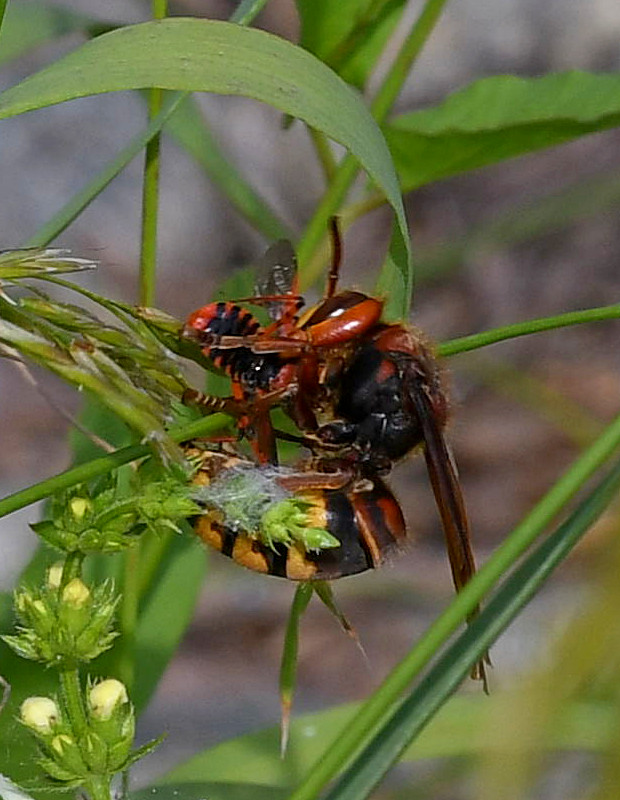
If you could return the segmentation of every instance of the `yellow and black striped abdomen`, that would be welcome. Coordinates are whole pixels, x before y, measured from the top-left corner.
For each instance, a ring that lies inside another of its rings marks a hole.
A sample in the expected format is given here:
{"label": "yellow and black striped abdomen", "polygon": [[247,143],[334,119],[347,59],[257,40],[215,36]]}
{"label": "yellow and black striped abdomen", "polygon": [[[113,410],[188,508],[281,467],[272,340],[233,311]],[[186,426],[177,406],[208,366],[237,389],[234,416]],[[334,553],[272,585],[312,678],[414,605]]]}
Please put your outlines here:
{"label": "yellow and black striped abdomen", "polygon": [[298,497],[311,503],[308,525],[326,530],[340,541],[340,546],[319,551],[306,551],[299,542],[287,547],[281,544],[271,547],[257,539],[232,529],[216,513],[208,512],[195,520],[195,531],[202,540],[239,564],[254,571],[294,580],[330,580],[359,573],[379,566],[389,553],[401,546],[406,537],[405,523],[399,505],[386,485],[377,478],[372,489],[359,492],[341,490],[333,491],[324,490],[300,493]]}

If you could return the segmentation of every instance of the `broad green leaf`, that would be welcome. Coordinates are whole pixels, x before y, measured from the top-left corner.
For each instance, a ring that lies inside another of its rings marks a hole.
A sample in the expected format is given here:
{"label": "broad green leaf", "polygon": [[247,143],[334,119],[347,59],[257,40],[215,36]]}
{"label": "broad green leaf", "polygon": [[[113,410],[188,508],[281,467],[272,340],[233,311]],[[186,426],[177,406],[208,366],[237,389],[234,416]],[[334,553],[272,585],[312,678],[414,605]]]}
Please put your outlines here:
{"label": "broad green leaf", "polygon": [[394,117],[385,128],[385,134],[393,154],[403,189],[407,191],[433,181],[575,139],[587,134],[612,128],[620,124],[620,73],[598,74],[573,71],[529,79],[507,76],[492,77],[478,81],[451,95],[446,101],[435,107]]}
{"label": "broad green leaf", "polygon": [[[230,740],[197,754],[159,779],[157,785],[176,785],[183,782],[211,781],[234,784],[240,780],[239,764],[244,764],[244,774],[248,782],[274,786],[291,786],[298,782],[320,757],[327,747],[351,721],[359,705],[348,704],[320,712],[302,715],[292,720],[290,742],[286,757],[281,759],[279,749],[279,731],[274,727]],[[488,716],[489,700],[485,695],[469,695],[453,696],[436,714],[403,756],[404,760],[473,756],[493,748],[494,732],[485,730],[483,726]],[[555,729],[548,742],[551,749],[602,751],[614,735],[614,719],[613,708],[590,703],[567,706],[561,725]]]}
{"label": "broad green leaf", "polygon": [[132,700],[138,709],[143,709],[154,691],[164,670],[177,648],[193,613],[197,597],[203,581],[207,563],[207,554],[195,537],[184,537],[176,536],[163,564],[162,572],[140,613],[136,634],[136,684],[132,694]]}
{"label": "broad green leaf", "polygon": [[[227,23],[198,19],[175,18],[126,27],[100,36],[0,95],[0,119],[74,99],[100,93],[154,87],[173,90],[202,91],[246,96],[272,105],[287,114],[301,119],[350,151],[386,196],[393,208],[398,222],[395,235],[400,245],[391,249],[398,254],[398,274],[393,277],[402,283],[393,287],[395,294],[409,285],[410,263],[408,232],[398,182],[387,146],[379,129],[358,95],[327,67],[306,51],[268,33]],[[403,297],[403,306],[408,308],[408,298]]]}
{"label": "broad green leaf", "polygon": [[49,3],[33,2],[9,2],[3,22],[0,37],[0,63],[5,63],[34,48],[69,33],[81,32],[91,36],[104,29],[109,29],[112,25],[98,22],[91,17]]}
{"label": "broad green leaf", "polygon": [[[449,647],[430,671],[383,722],[370,741],[327,794],[325,800],[365,800],[400,756],[466,676],[471,668],[531,599],[553,571],[564,559],[617,495],[620,484],[620,461],[558,529],[537,547],[507,579],[464,633]],[[304,796],[303,792],[295,792],[291,797],[300,800]]]}
{"label": "broad green leaf", "polygon": [[394,29],[406,4],[405,0],[345,0],[335,3],[330,0],[296,0],[301,22],[301,33],[300,44],[318,57],[350,83],[359,87],[363,87],[386,43]]}

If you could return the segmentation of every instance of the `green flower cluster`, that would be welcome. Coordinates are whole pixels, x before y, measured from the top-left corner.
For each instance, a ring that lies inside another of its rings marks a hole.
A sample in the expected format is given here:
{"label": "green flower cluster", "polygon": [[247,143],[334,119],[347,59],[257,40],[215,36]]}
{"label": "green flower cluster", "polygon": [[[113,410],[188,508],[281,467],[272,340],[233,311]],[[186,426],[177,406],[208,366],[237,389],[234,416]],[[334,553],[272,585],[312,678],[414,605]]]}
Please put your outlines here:
{"label": "green flower cluster", "polygon": [[90,661],[109,648],[117,633],[112,630],[113,619],[118,599],[115,595],[112,581],[107,581],[95,587],[92,592],[80,578],[71,579],[61,590],[60,583],[60,570],[54,566],[49,572],[46,585],[40,589],[18,589],[15,594],[15,608],[19,623],[16,634],[2,636],[3,640],[21,657],[60,667],[73,667],[80,662]]}
{"label": "green flower cluster", "polygon": [[86,694],[86,718],[78,736],[74,727],[70,724],[66,698],[54,699],[47,697],[29,697],[21,704],[20,715],[21,722],[36,736],[40,748],[39,764],[50,777],[68,787],[87,786],[97,779],[107,780],[109,776],[126,769],[129,765],[153,749],[158,742],[153,742],[132,753],[131,748],[135,730],[135,715],[124,685],[116,679],[107,679],[88,686]]}
{"label": "green flower cluster", "polygon": [[82,485],[55,497],[52,502],[51,518],[31,525],[32,529],[49,544],[67,553],[78,552],[85,554],[96,552],[105,553],[117,552],[134,544],[137,536],[147,529],[159,534],[170,530],[180,532],[179,523],[188,517],[200,512],[200,508],[189,498],[185,479],[181,481],[173,476],[154,481],[142,480],[138,477],[129,491],[118,481],[110,480],[93,489]]}

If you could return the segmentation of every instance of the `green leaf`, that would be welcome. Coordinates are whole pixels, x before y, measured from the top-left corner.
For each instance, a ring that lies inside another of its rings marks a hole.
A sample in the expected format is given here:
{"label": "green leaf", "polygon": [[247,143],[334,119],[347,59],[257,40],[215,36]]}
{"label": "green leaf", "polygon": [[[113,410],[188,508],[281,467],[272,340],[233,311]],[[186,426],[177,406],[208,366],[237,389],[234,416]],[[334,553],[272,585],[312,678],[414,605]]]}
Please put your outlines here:
{"label": "green leaf", "polygon": [[[316,713],[302,715],[292,720],[289,746],[286,757],[282,760],[279,750],[279,731],[274,727],[231,739],[197,754],[159,779],[157,787],[207,781],[234,784],[240,780],[239,763],[244,765],[244,774],[250,782],[264,785],[289,787],[295,785],[322,755],[325,750],[351,722],[360,704],[347,704]],[[493,747],[494,735],[492,730],[486,735],[483,726],[489,711],[489,699],[481,694],[454,696],[441,708],[404,754],[404,760],[459,757],[477,755]],[[551,749],[601,751],[614,737],[614,709],[594,703],[577,703],[566,707],[561,724],[554,729],[548,742]],[[480,734],[472,738],[472,730]]]}
{"label": "green leaf", "polygon": [[393,154],[402,186],[407,191],[436,180],[569,141],[584,135],[613,128],[620,123],[620,74],[594,74],[576,71],[529,79],[507,76],[492,77],[478,81],[455,93],[438,106],[393,118],[385,128],[385,134]]}
{"label": "green leaf", "polygon": [[195,538],[174,536],[171,550],[167,553],[161,577],[156,581],[144,607],[141,611],[136,632],[136,684],[132,692],[132,700],[138,709],[143,709],[154,691],[170,659],[174,654],[192,616],[196,600],[203,581],[207,562],[207,554]]}
{"label": "green leaf", "polygon": [[[100,36],[0,95],[0,119],[73,99],[106,92],[156,87],[173,90],[202,91],[245,96],[267,103],[319,130],[351,152],[386,196],[393,208],[398,222],[392,248],[399,269],[396,277],[405,289],[410,269],[409,240],[399,185],[387,146],[377,125],[359,97],[332,71],[306,51],[268,33],[224,22],[196,19],[174,18],[129,26]],[[398,295],[398,284],[393,288]]]}
{"label": "green leaf", "polygon": [[406,4],[404,0],[347,0],[335,3],[331,0],[296,0],[301,22],[300,44],[318,57],[350,83],[358,87],[363,87],[386,43],[394,29]]}
{"label": "green leaf", "polygon": [[[412,741],[466,676],[471,668],[535,594],[551,573],[563,560],[616,496],[620,485],[620,461],[613,469],[558,529],[536,548],[508,578],[469,627],[446,651],[437,663],[373,735],[372,739],[326,795],[326,800],[365,800]],[[303,793],[293,793],[295,799],[303,797]]]}
{"label": "green leaf", "polygon": [[32,2],[10,2],[8,6],[2,25],[0,36],[0,64],[14,59],[23,53],[47,42],[76,31],[89,32],[95,27],[101,29],[101,23],[97,23],[90,17],[48,3]]}

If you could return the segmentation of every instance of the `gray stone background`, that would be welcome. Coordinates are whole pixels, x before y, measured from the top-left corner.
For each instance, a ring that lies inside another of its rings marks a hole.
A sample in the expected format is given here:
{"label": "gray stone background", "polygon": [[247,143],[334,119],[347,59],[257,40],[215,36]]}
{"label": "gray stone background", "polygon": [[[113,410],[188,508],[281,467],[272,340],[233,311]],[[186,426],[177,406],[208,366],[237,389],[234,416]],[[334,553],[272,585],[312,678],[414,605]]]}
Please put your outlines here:
{"label": "gray stone background", "polygon": [[[527,318],[615,302],[618,298],[620,138],[611,132],[422,189],[407,200],[416,251],[425,255],[485,227],[503,214],[519,220],[546,197],[573,187],[582,211],[524,237],[502,236],[467,249],[449,274],[419,284],[414,319],[437,341]],[[455,412],[451,436],[461,472],[480,560],[495,547],[575,456],[577,438],[589,428],[570,417],[562,430],[545,404],[546,392],[564,393],[563,414],[577,403],[595,427],[617,413],[620,396],[618,325],[610,322],[518,340],[451,363]],[[226,737],[278,721],[277,670],[290,585],[246,573],[217,556],[190,634],[143,720],[142,737],[168,729],[169,739],[151,764],[137,769],[160,771],[180,758]],[[422,466],[414,460],[397,467],[392,483],[404,506],[415,541],[408,552],[384,570],[338,585],[338,597],[362,636],[373,668],[369,673],[356,651],[319,607],[310,610],[303,630],[297,709],[301,711],[359,698],[371,689],[450,598],[451,588],[436,515]],[[399,111],[423,106],[479,77],[510,72],[526,76],[573,68],[607,72],[620,67],[620,5],[613,0],[455,0],[449,7],[398,101]],[[144,107],[137,97],[121,94],[78,101],[3,122],[0,143],[0,248],[18,247],[102,168],[144,124]],[[208,298],[224,274],[258,256],[267,244],[242,221],[183,152],[166,140],[163,153],[158,304],[180,316]],[[202,105],[224,149],[295,231],[301,230],[321,192],[321,181],[306,134],[298,124],[283,132],[278,112],[243,99],[207,97]],[[136,160],[61,237],[58,244],[102,263],[97,273],[86,276],[87,286],[127,300],[135,299],[139,235],[141,158]],[[67,422],[6,363],[0,362],[0,492],[3,496],[68,466]],[[503,684],[513,672],[544,656],[549,630],[565,624],[566,610],[574,607],[601,534],[594,534],[494,649],[494,683]],[[353,285],[380,264],[390,223],[388,213],[380,210],[352,228],[345,244],[344,282]],[[0,520],[2,586],[10,586],[34,543],[26,524],[36,518],[36,508]],[[80,44],[77,36],[19,58],[0,72],[2,89]],[[136,21],[149,18],[146,2],[74,0],[63,5],[98,16]],[[291,1],[273,0],[258,23],[295,41],[297,24]],[[173,3],[173,13],[227,18],[234,3],[189,1]],[[38,375],[55,402],[75,412],[80,400],[57,381]],[[506,375],[506,363],[526,376],[525,382]],[[605,192],[613,198],[600,207]]]}

